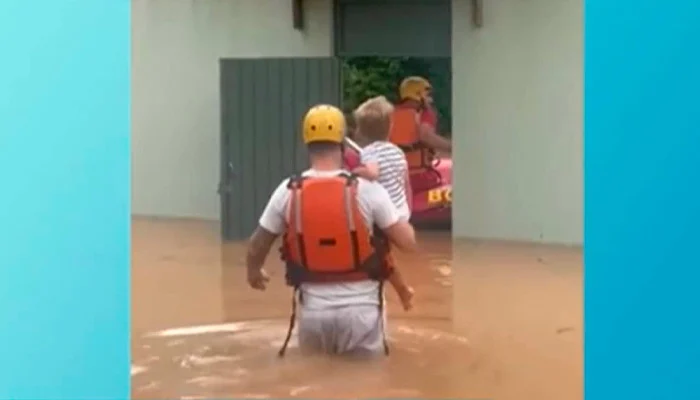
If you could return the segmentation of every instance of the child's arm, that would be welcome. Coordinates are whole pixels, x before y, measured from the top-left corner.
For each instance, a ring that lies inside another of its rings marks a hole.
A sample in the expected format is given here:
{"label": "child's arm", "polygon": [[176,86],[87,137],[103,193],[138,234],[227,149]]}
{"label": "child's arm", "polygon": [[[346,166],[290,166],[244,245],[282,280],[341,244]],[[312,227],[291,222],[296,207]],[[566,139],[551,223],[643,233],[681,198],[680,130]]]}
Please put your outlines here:
{"label": "child's arm", "polygon": [[377,180],[379,176],[379,168],[378,163],[374,162],[368,162],[355,168],[352,173],[371,181]]}
{"label": "child's arm", "polygon": [[368,180],[373,181],[377,180],[379,177],[379,162],[377,153],[373,150],[366,147],[360,154],[360,161],[361,165],[355,168],[352,172],[357,175]]}

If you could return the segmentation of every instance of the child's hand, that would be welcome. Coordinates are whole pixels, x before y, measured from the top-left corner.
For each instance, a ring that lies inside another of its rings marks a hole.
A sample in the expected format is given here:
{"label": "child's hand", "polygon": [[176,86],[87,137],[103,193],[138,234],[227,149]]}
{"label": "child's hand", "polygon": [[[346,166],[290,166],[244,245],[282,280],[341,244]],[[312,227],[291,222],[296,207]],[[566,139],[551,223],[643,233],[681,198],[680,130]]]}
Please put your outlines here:
{"label": "child's hand", "polygon": [[378,164],[374,163],[370,163],[359,166],[353,170],[353,173],[365,179],[372,181],[378,179],[379,173],[379,168]]}
{"label": "child's hand", "polygon": [[364,166],[367,170],[369,178],[368,179],[374,180],[378,178],[379,174],[379,168],[378,164],[374,163],[370,163]]}

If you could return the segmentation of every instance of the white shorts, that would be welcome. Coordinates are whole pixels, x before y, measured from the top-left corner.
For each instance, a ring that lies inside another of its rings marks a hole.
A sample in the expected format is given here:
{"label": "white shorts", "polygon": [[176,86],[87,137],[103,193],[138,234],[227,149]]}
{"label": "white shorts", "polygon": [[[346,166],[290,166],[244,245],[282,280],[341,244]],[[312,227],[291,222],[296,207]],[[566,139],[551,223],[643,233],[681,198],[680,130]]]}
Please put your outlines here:
{"label": "white shorts", "polygon": [[319,310],[310,310],[300,307],[298,318],[298,335],[299,347],[302,353],[321,353],[358,356],[368,356],[383,355],[385,350],[384,344],[385,337],[384,330],[386,322],[385,315],[380,315],[378,306],[368,305],[359,305]]}

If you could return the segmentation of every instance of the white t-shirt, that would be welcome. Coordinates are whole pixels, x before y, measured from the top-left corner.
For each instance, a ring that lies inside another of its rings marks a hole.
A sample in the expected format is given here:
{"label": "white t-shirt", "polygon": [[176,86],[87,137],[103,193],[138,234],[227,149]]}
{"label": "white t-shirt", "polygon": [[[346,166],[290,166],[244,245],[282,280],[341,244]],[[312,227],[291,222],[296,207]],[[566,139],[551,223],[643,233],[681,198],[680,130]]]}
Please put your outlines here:
{"label": "white t-shirt", "polygon": [[408,166],[404,152],[398,146],[386,141],[376,141],[363,148],[360,154],[361,163],[366,164],[371,162],[379,165],[379,176],[377,180],[388,192],[393,202],[400,212],[401,218],[408,220],[410,217],[410,211],[407,200],[407,194],[405,188],[405,179],[408,172]]}
{"label": "white t-shirt", "polygon": [[[303,283],[300,288],[303,293],[304,299],[303,307],[307,309],[323,309],[353,305],[377,305],[379,300],[378,290],[380,285],[376,281],[368,280],[366,281],[339,283]],[[358,178],[358,205],[366,225],[370,230],[375,225],[382,229],[388,228],[398,222],[400,218],[400,212],[394,205],[387,192],[380,184]],[[286,212],[290,194],[288,187],[288,178],[276,188],[259,220],[259,225],[270,232],[279,235],[283,234],[286,226]],[[344,171],[340,170],[332,171],[323,171],[307,170],[301,175],[312,177],[329,177],[336,176]]]}

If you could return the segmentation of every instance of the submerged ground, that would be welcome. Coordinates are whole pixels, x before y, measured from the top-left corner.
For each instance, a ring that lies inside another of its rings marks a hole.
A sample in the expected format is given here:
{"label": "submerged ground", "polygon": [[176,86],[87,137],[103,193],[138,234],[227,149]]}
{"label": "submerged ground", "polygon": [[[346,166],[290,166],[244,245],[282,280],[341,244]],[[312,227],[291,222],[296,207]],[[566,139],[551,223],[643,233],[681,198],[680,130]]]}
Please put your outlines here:
{"label": "submerged ground", "polygon": [[452,242],[448,233],[427,231],[419,236],[426,253],[422,258],[398,256],[399,264],[417,292],[415,310],[405,313],[398,306],[395,295],[388,291],[392,356],[369,364],[322,358],[302,358],[293,347],[283,361],[275,353],[285,334],[290,310],[290,290],[284,286],[281,266],[273,255],[268,262],[268,270],[274,274],[272,286],[263,294],[246,287],[241,244],[220,244],[217,224],[209,222],[137,219],[133,220],[132,301],[132,393],[134,398],[375,398],[379,397],[464,398],[528,400],[582,400],[582,259],[580,249],[485,242]]}

